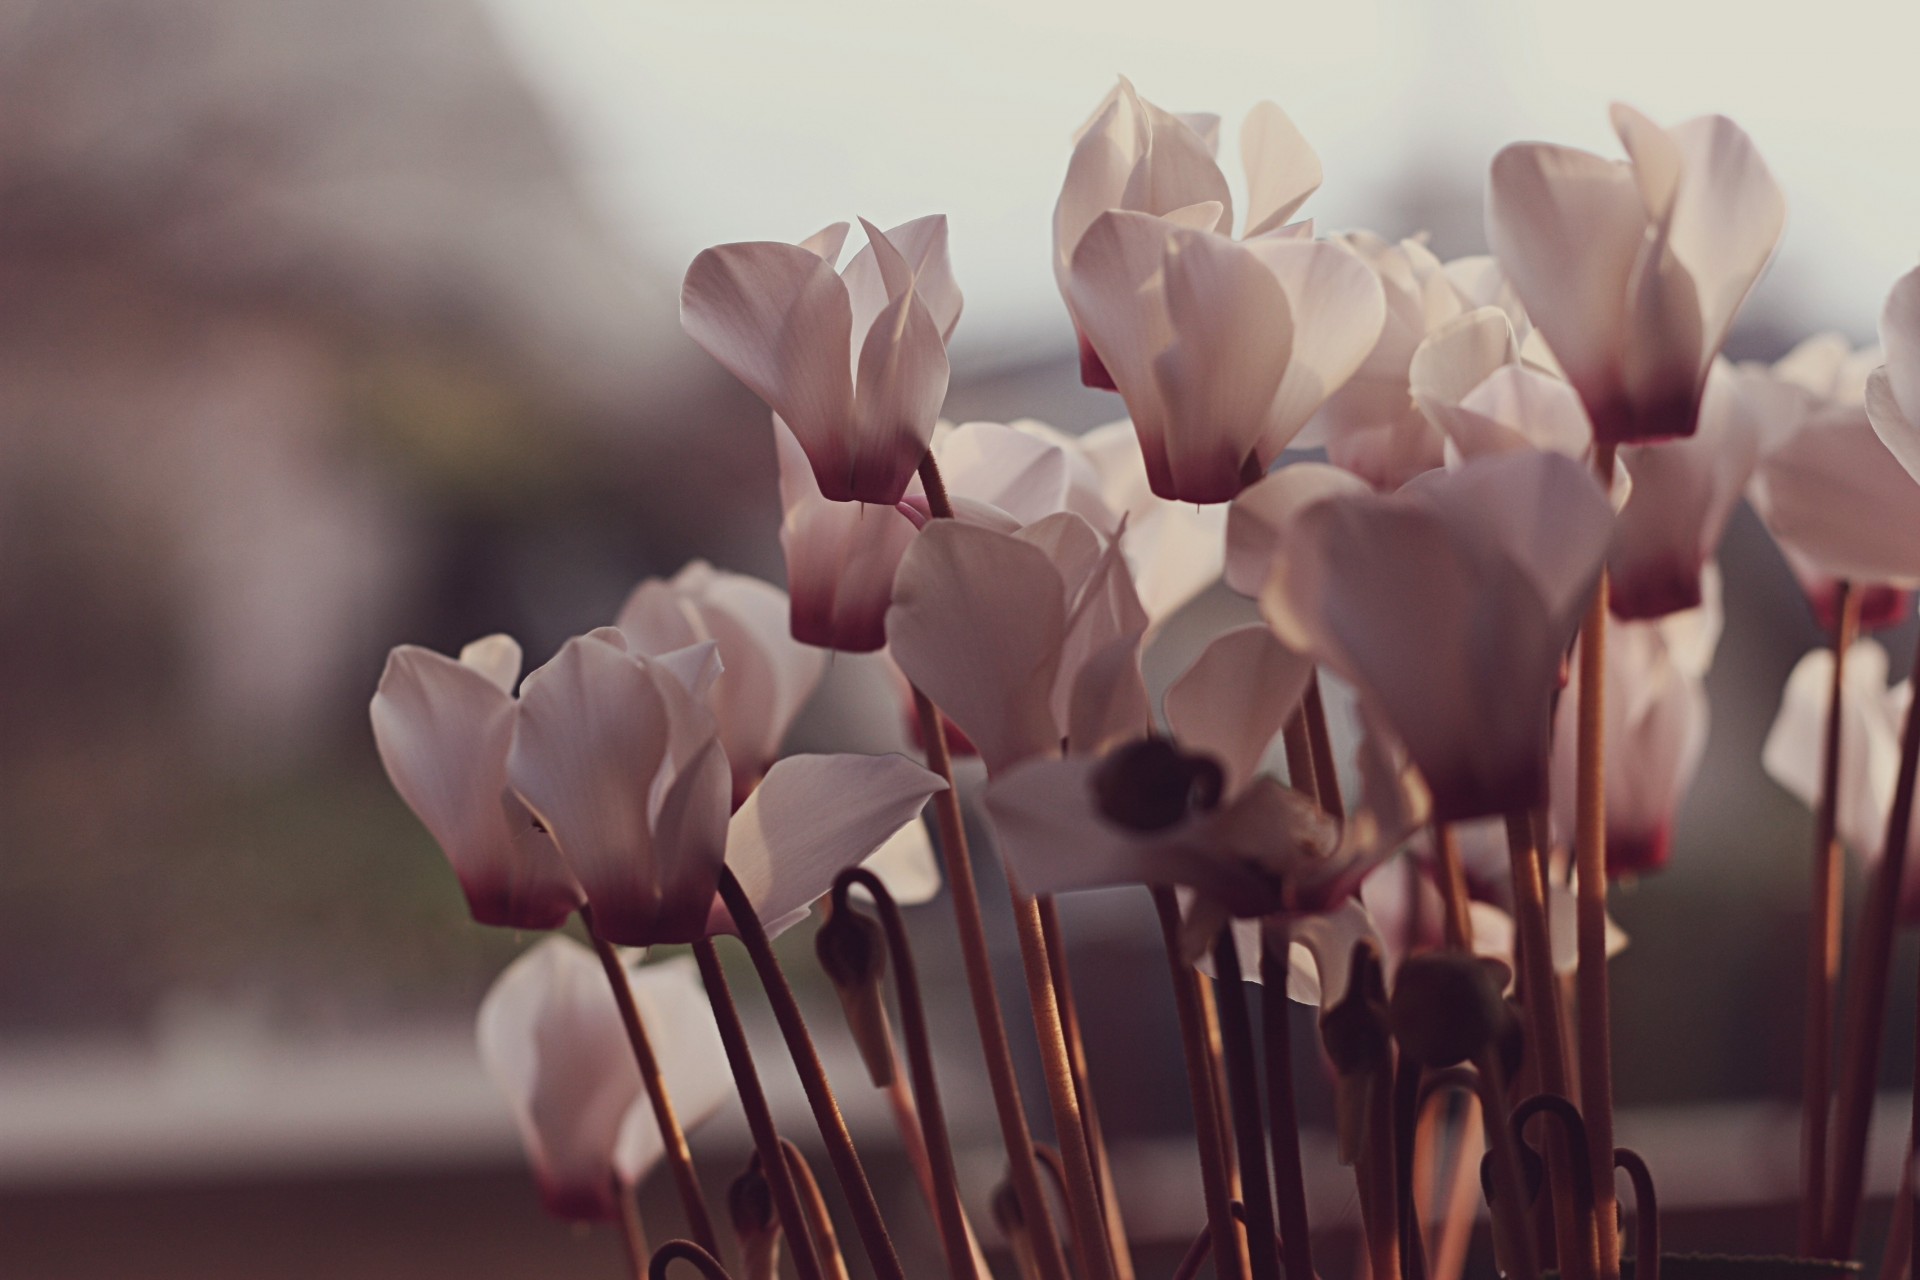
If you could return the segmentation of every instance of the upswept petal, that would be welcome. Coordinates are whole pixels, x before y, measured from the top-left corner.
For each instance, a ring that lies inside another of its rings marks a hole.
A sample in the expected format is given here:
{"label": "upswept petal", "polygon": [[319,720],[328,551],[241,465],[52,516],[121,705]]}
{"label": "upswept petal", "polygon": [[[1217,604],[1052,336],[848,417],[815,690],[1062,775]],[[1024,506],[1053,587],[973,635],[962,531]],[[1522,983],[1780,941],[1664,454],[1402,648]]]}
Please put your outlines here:
{"label": "upswept petal", "polygon": [[1880,318],[1879,331],[1886,358],[1878,392],[1870,381],[1867,396],[1868,412],[1883,441],[1910,473],[1920,478],[1920,268],[1903,275],[1892,287]]}
{"label": "upswept petal", "polygon": [[830,266],[837,263],[851,225],[844,221],[837,221],[824,227],[819,231],[799,242],[799,246],[814,253]]}
{"label": "upswept petal", "polygon": [[812,249],[770,241],[721,245],[701,252],[690,266],[682,289],[681,316],[684,330],[786,421],[818,467],[821,487],[827,497],[842,501],[851,458],[850,426],[855,399],[849,359],[852,317],[847,288],[829,265]]}
{"label": "upswept petal", "polygon": [[1648,219],[1632,166],[1571,148],[1524,142],[1504,148],[1493,160],[1488,190],[1487,233],[1494,255],[1595,420],[1611,421],[1625,412],[1622,358],[1626,340],[1626,303],[1630,279],[1646,238]]}
{"label": "upswept petal", "polygon": [[1784,231],[1786,212],[1785,197],[1748,135],[1725,116],[1712,115],[1686,120],[1667,131],[1681,157],[1685,174],[1674,202],[1671,224],[1671,246],[1698,288],[1702,360],[1710,359],[1722,347],[1733,319],[1767,265]]}
{"label": "upswept petal", "polygon": [[1498,424],[1463,408],[1461,403],[1496,371],[1519,360],[1519,350],[1508,314],[1497,306],[1484,306],[1443,323],[1422,341],[1410,359],[1408,371],[1409,392],[1425,416],[1465,454],[1486,451],[1472,447],[1487,436],[1498,440]]}
{"label": "upswept petal", "polygon": [[1154,361],[1174,340],[1162,290],[1157,283],[1174,229],[1158,219],[1139,213],[1108,211],[1093,220],[1073,253],[1067,284],[1067,296],[1085,336],[1127,404],[1139,436],[1147,470],[1158,494],[1171,480],[1167,459],[1167,415],[1154,374]]}
{"label": "upswept petal", "polygon": [[510,1105],[545,1205],[556,1216],[575,1221],[605,1220],[616,1216],[614,1152],[624,1117],[642,1095],[642,1083],[599,961],[588,949],[565,937],[551,937],[528,949],[503,972],[480,1005],[476,1033],[481,1062]]}
{"label": "upswept petal", "polygon": [[1864,405],[1869,421],[1882,443],[1911,476],[1920,482],[1920,430],[1902,409],[1893,390],[1889,366],[1881,366],[1870,375],[1866,388]]}
{"label": "upswept petal", "polygon": [[788,573],[791,636],[802,644],[850,652],[874,652],[885,645],[884,621],[899,560],[916,533],[914,522],[894,507],[830,501],[820,495],[804,451],[785,424],[774,421],[785,513],[779,533]]}
{"label": "upswept petal", "polygon": [[1803,554],[1822,573],[1864,584],[1911,588],[1920,584],[1920,483],[1901,466],[1859,407],[1835,406],[1820,412],[1760,461],[1755,471],[1752,495],[1757,509],[1777,540]]}
{"label": "upswept petal", "polygon": [[1315,503],[1331,497],[1367,493],[1367,484],[1347,470],[1325,464],[1300,461],[1279,469],[1245,490],[1227,509],[1225,580],[1230,589],[1250,598],[1259,595],[1276,560],[1285,554],[1286,527],[1300,512]]}
{"label": "upswept petal", "polygon": [[[925,453],[948,386],[949,364],[945,346],[936,323],[914,288],[910,287],[879,313],[860,348],[850,450],[844,488],[848,499],[876,504],[899,502]],[[822,490],[829,498],[839,496],[823,478]]]}
{"label": "upswept petal", "polygon": [[1669,223],[1660,222],[1637,262],[1628,283],[1626,335],[1622,356],[1623,379],[1631,417],[1600,421],[1600,433],[1614,439],[1644,440],[1689,435],[1693,430],[1706,364],[1713,352],[1706,348],[1700,298],[1695,280],[1671,246]]}
{"label": "upswept petal", "polygon": [[[376,746],[394,787],[436,839],[454,869],[474,918],[484,924],[539,930],[557,927],[580,904],[581,890],[552,845],[507,786],[507,756],[514,730],[515,703],[500,679],[509,639],[493,636],[466,648],[476,661],[464,663],[412,645],[392,650],[370,709]],[[517,673],[518,645],[511,656]]]}
{"label": "upswept petal", "polygon": [[1024,526],[1068,508],[1070,500],[1070,441],[1055,441],[1014,426],[988,422],[968,422],[935,439],[934,450],[949,492],[963,494],[998,507]]}
{"label": "upswept petal", "polygon": [[918,816],[904,824],[861,864],[880,878],[895,901],[902,905],[919,905],[936,897],[942,885],[941,868],[923,819]]}
{"label": "upswept petal", "polygon": [[1215,638],[1166,692],[1164,706],[1167,723],[1182,749],[1212,755],[1225,769],[1225,793],[1234,794],[1256,774],[1265,752],[1299,704],[1314,670],[1312,660],[1282,644],[1265,625],[1256,624],[1233,629]]}
{"label": "upswept petal", "polygon": [[479,672],[505,693],[512,694],[522,668],[523,654],[518,642],[506,634],[496,633],[471,642],[463,647],[459,655],[460,664]]}
{"label": "upswept petal", "polygon": [[1549,451],[1576,458],[1585,456],[1592,444],[1592,429],[1577,394],[1568,382],[1522,364],[1512,362],[1494,370],[1458,404],[1458,411],[1444,415],[1455,445],[1463,457],[1470,459],[1517,451]]}
{"label": "upswept petal", "polygon": [[1219,578],[1223,567],[1226,512],[1217,505],[1203,506],[1164,500],[1153,493],[1146,471],[1139,439],[1132,423],[1125,420],[1089,431],[1079,439],[1080,452],[1096,470],[1106,506],[1127,521],[1121,545],[1133,572],[1141,602],[1154,626],[1160,624]]}
{"label": "upswept petal", "polygon": [[[691,1131],[717,1113],[735,1094],[732,1073],[694,960],[689,956],[678,957],[628,968],[629,980],[643,1024],[656,1030],[655,1046],[666,1090],[684,1131]],[[614,1169],[626,1186],[637,1186],[665,1155],[665,1146],[649,1099],[643,1094],[630,1108],[622,1124],[613,1151]]]}
{"label": "upswept petal", "polygon": [[1261,443],[1261,461],[1269,464],[1293,439],[1318,407],[1357,371],[1377,341],[1385,319],[1385,297],[1378,277],[1359,256],[1340,243],[1267,237],[1249,246],[1274,273],[1285,293],[1293,325],[1292,347]]}
{"label": "upswept petal", "polygon": [[902,671],[940,707],[978,748],[991,773],[1031,756],[1057,752],[1062,730],[1050,708],[1067,621],[1062,578],[1044,551],[1020,538],[941,519],[919,534],[902,557],[885,623],[890,652]]}
{"label": "upswept petal", "polygon": [[[812,903],[829,891],[840,872],[865,860],[919,814],[929,796],[947,788],[942,778],[899,755],[797,755],[778,761],[728,824],[726,860],[769,932],[774,934],[805,918]],[[734,923],[723,905],[714,903],[709,932],[733,931]]]}
{"label": "upswept petal", "polygon": [[1261,101],[1252,108],[1242,126],[1239,142],[1248,184],[1248,206],[1244,236],[1250,238],[1280,228],[1321,185],[1323,174],[1318,156],[1284,111],[1272,101]]}
{"label": "upswept petal", "polygon": [[854,338],[864,338],[880,311],[909,287],[919,295],[944,343],[950,339],[960,317],[964,301],[951,267],[947,218],[941,213],[915,219],[881,232],[862,219],[868,240],[841,274],[852,300]]}

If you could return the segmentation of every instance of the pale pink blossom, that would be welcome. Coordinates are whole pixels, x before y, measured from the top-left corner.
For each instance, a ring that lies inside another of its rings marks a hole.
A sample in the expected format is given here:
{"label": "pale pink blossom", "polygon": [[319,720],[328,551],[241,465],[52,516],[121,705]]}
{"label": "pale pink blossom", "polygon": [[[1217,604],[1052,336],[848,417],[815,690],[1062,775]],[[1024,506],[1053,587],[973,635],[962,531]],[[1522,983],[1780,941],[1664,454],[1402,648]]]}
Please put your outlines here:
{"label": "pale pink blossom", "polygon": [[[510,1106],[545,1206],[558,1217],[578,1221],[608,1220],[619,1216],[618,1196],[631,1193],[666,1151],[602,965],[591,951],[566,937],[552,937],[527,950],[500,975],[480,1006],[476,1035],[482,1063]],[[733,1091],[721,1042],[690,959],[627,968],[627,976],[642,1019],[651,1029],[663,1080],[684,1129],[692,1129],[717,1112]]]}
{"label": "pale pink blossom", "polygon": [[1409,360],[1409,391],[1420,411],[1446,438],[1453,454],[1467,460],[1521,450],[1548,450],[1582,458],[1591,451],[1592,431],[1576,392],[1553,371],[1525,357],[1509,312],[1492,304],[1461,313],[1437,326],[1421,341]]}
{"label": "pale pink blossom", "polygon": [[1872,425],[1884,444],[1916,481],[1920,483],[1920,268],[1901,276],[1890,292],[1880,319],[1880,335],[1886,363],[1872,373],[1863,396]]}
{"label": "pale pink blossom", "polygon": [[599,935],[624,945],[689,942],[729,926],[715,894],[723,865],[733,870],[771,929],[798,920],[841,870],[862,860],[919,813],[927,797],[945,786],[937,776],[898,756],[795,756],[777,762],[738,810],[733,812],[731,771],[707,697],[719,669],[712,643],[652,658],[630,652],[618,629],[606,628],[568,642],[553,660],[527,678],[507,769],[514,788],[539,818],[583,888]]}
{"label": "pale pink blossom", "polygon": [[1707,367],[1724,342],[1732,320],[1775,250],[1784,225],[1785,205],[1778,187],[1748,136],[1727,118],[1707,115],[1665,129],[1631,108],[1616,103],[1611,119],[1629,159],[1620,162],[1564,146],[1524,142],[1504,148],[1492,161],[1486,226],[1493,251],[1585,406],[1599,441],[1617,444],[1693,434]]}
{"label": "pale pink blossom", "polygon": [[416,646],[399,646],[391,652],[370,709],[375,742],[392,784],[439,843],[460,882],[473,917],[480,923],[519,929],[545,930],[559,926],[581,901],[581,889],[533,815],[508,785],[507,762],[517,711],[513,690],[521,665],[521,648],[508,636],[495,634],[464,647],[458,661]]}
{"label": "pale pink blossom", "polygon": [[1425,777],[1438,820],[1450,821],[1527,809],[1545,798],[1549,718],[1563,659],[1599,576],[1611,531],[1613,513],[1586,466],[1558,454],[1527,451],[1474,461],[1456,471],[1432,473],[1394,495],[1339,495],[1313,503],[1293,517],[1260,598],[1263,613],[1285,643],[1309,653],[1359,690],[1363,701],[1387,721]]}
{"label": "pale pink blossom", "polygon": [[883,232],[862,220],[868,242],[840,274],[833,270],[846,229],[839,223],[800,245],[768,242],[733,243],[705,250],[691,263],[682,290],[682,323],[689,335],[764,400],[790,428],[809,459],[823,497],[891,506],[900,500],[927,447],[947,387],[949,368],[945,345],[959,317],[962,301],[948,262],[946,219],[932,215]]}

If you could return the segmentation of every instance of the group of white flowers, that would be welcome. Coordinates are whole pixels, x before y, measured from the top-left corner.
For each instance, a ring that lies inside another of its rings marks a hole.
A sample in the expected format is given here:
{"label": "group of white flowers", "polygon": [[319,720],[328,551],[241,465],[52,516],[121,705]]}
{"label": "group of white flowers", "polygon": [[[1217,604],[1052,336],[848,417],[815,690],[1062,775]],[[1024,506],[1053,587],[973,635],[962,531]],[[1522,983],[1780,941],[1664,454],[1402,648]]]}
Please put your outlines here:
{"label": "group of white flowers", "polygon": [[[1118,392],[1130,419],[1075,437],[1038,423],[940,422],[961,300],[941,216],[863,232],[843,269],[844,223],[800,241],[720,245],[696,257],[683,285],[685,330],[774,410],[788,590],[699,564],[637,588],[615,623],[574,639],[522,681],[518,645],[492,635],[451,658],[407,645],[393,651],[371,713],[392,782],[446,851],[479,922],[550,931],[581,911],[596,938],[625,948],[687,943],[736,930],[717,886],[730,872],[770,930],[798,922],[844,870],[871,858],[904,903],[931,898],[940,883],[920,812],[952,779],[899,756],[782,756],[783,737],[822,676],[825,651],[881,652],[985,766],[984,813],[1011,880],[1024,896],[1130,883],[1181,890],[1187,960],[1199,960],[1229,918],[1295,964],[1295,998],[1337,1004],[1356,940],[1372,939],[1387,964],[1438,941],[1434,832],[1463,823],[1477,950],[1514,960],[1505,846],[1481,862],[1482,820],[1532,814],[1554,851],[1575,839],[1577,635],[1604,575],[1612,616],[1604,657],[1605,865],[1617,876],[1656,871],[1707,738],[1706,680],[1721,626],[1713,554],[1741,496],[1752,502],[1825,626],[1889,627],[1911,616],[1920,559],[1920,270],[1893,286],[1876,352],[1815,336],[1772,365],[1729,363],[1719,349],[1783,231],[1785,200],[1746,134],[1721,116],[1664,127],[1623,106],[1612,114],[1626,160],[1530,142],[1499,153],[1487,189],[1489,255],[1441,262],[1419,238],[1318,234],[1298,213],[1322,182],[1319,158],[1277,105],[1260,103],[1241,126],[1242,216],[1218,161],[1220,120],[1160,110],[1122,80],[1076,135],[1053,225],[1055,269],[1088,385]],[[512,1100],[548,1205],[566,1216],[604,1219],[665,1148],[594,954],[557,938],[537,944],[505,973],[481,1012],[481,1050]],[[1837,827],[1861,854],[1876,853],[1899,770],[1905,686],[1888,688],[1886,653],[1865,638],[1845,670]],[[690,968],[676,962],[633,970],[683,1122],[711,1112],[733,1092]],[[1793,673],[1764,761],[1783,786],[1818,803],[1833,653],[1819,651]],[[1140,656],[1172,615],[1220,580],[1259,610],[1208,644],[1154,706]],[[1355,692],[1359,740],[1334,742],[1333,787],[1272,767],[1283,734],[1319,696],[1319,672]],[[1556,968],[1572,967],[1571,893],[1562,874],[1548,884]]]}

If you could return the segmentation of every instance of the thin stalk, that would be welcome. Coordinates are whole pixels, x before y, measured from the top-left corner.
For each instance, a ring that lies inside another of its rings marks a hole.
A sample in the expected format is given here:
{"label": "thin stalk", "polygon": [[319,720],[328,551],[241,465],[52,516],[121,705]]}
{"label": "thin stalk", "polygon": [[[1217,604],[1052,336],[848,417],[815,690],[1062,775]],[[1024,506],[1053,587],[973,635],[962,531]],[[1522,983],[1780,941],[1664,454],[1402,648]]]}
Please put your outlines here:
{"label": "thin stalk", "polygon": [[1180,914],[1173,890],[1157,886],[1151,890],[1159,920],[1175,998],[1198,1149],[1202,1187],[1208,1215],[1216,1275],[1223,1280],[1242,1280],[1247,1274],[1247,1263],[1231,1210],[1233,1196],[1215,1087],[1213,1060],[1208,1047],[1208,1030],[1200,1002],[1207,989],[1202,978],[1182,957],[1180,943]]}
{"label": "thin stalk", "polygon": [[[1401,1055],[1396,1065],[1391,1106],[1394,1135],[1395,1181],[1394,1189],[1403,1280],[1426,1280],[1427,1267],[1421,1208],[1426,1202],[1421,1192],[1431,1193],[1431,1159],[1423,1180],[1417,1167],[1421,1130],[1427,1127],[1418,1102],[1422,1071],[1405,1055]],[[1430,1133],[1427,1155],[1433,1155]]]}
{"label": "thin stalk", "polygon": [[599,935],[594,926],[590,908],[583,904],[579,913],[612,991],[662,1139],[666,1158],[694,1241],[711,1254],[720,1254],[717,1239],[682,1126],[679,1121],[624,968],[615,949]]}
{"label": "thin stalk", "polygon": [[1065,939],[1053,897],[1042,894],[1036,899],[1067,1055],[1103,1214],[1116,1280],[1134,1280],[1135,1273],[1131,1251],[1103,1131],[1091,1086],[1084,1043],[1068,966]]}
{"label": "thin stalk", "polygon": [[[896,1046],[894,1058],[895,1073],[892,1081],[885,1090],[897,1133],[914,1169],[915,1177],[930,1213],[939,1222],[942,1191],[934,1177],[924,1131],[924,1122],[916,1105],[909,1079],[909,1069]],[[962,1218],[974,1276],[989,1280],[993,1274],[969,1220]]]}
{"label": "thin stalk", "polygon": [[[1042,1280],[1067,1280],[1066,1263],[1036,1169],[1031,1132],[1019,1090],[1008,1037],[992,975],[991,960],[942,718],[930,699],[915,687],[915,707],[929,768],[949,784],[933,800],[940,837],[940,852],[951,895],[971,1003],[1010,1168],[1010,1178],[1034,1246],[1034,1262]],[[920,472],[935,517],[951,517],[952,510],[930,452],[922,462]]]}
{"label": "thin stalk", "polygon": [[[1595,1192],[1594,1224],[1601,1280],[1618,1280],[1620,1270],[1616,1202],[1612,1170],[1613,1134],[1609,981],[1606,950],[1607,893],[1605,783],[1605,661],[1609,590],[1603,567],[1584,622],[1579,645],[1580,682],[1576,724],[1577,758],[1576,814],[1578,999],[1581,1113],[1587,1128]],[[1611,488],[1615,458],[1612,444],[1596,443],[1595,468],[1603,491]]]}
{"label": "thin stalk", "polygon": [[1268,1125],[1283,1256],[1287,1277],[1314,1277],[1298,1120],[1298,1108],[1294,1081],[1287,957],[1284,951],[1276,955],[1277,948],[1263,947],[1261,966],[1267,1102],[1270,1110]]}
{"label": "thin stalk", "polygon": [[1196,973],[1196,987],[1205,1037],[1204,1043],[1211,1075],[1218,1127],[1221,1138],[1222,1161],[1226,1171],[1232,1201],[1239,1204],[1244,1199],[1234,1138],[1235,1130],[1219,1017],[1218,1005],[1214,985]]}
{"label": "thin stalk", "polygon": [[1275,1238],[1274,1212],[1263,1140],[1264,1127],[1252,1032],[1232,929],[1222,928],[1213,949],[1220,1021],[1242,1176],[1246,1192],[1244,1202],[1252,1280],[1280,1280],[1280,1260]]}
{"label": "thin stalk", "polygon": [[623,1243],[635,1280],[647,1280],[648,1262],[651,1251],[649,1247],[633,1189],[616,1176],[613,1180],[613,1190],[619,1210],[619,1218]]}
{"label": "thin stalk", "polygon": [[918,1114],[924,1164],[931,1181],[931,1198],[953,1280],[977,1280],[974,1247],[958,1188],[953,1153],[936,1075],[915,959],[899,908],[882,880],[871,872],[858,867],[842,873],[834,886],[834,911],[851,910],[846,891],[854,884],[862,885],[873,898],[886,937],[912,1081],[912,1092],[906,1105]]}
{"label": "thin stalk", "polygon": [[1518,1142],[1508,1121],[1510,1113],[1497,1048],[1490,1047],[1477,1055],[1475,1080],[1484,1118],[1484,1128],[1493,1158],[1494,1202],[1491,1206],[1494,1233],[1505,1272],[1519,1280],[1540,1280],[1540,1269],[1527,1219],[1524,1176],[1518,1152]]}
{"label": "thin stalk", "polygon": [[1622,1147],[1613,1152],[1613,1165],[1627,1173],[1634,1189],[1635,1221],[1636,1280],[1659,1280],[1661,1248],[1659,1211],[1653,1180],[1644,1160],[1632,1149]]}
{"label": "thin stalk", "polygon": [[850,1280],[831,1216],[810,1165],[796,1145],[783,1138],[781,1144],[788,1170],[807,1220],[808,1240],[793,1242],[793,1249],[798,1249],[809,1244],[825,1271],[827,1280]]}
{"label": "thin stalk", "polygon": [[1802,1190],[1798,1237],[1801,1256],[1812,1256],[1819,1248],[1827,1190],[1834,998],[1838,983],[1842,950],[1843,862],[1836,839],[1845,662],[1859,624],[1860,597],[1844,579],[1838,585],[1838,611],[1833,638],[1833,669],[1824,732],[1819,796],[1816,807],[1807,960],[1807,997],[1804,1038],[1801,1150]]}
{"label": "thin stalk", "polygon": [[880,1280],[904,1280],[904,1274],[850,1135],[799,1008],[753,906],[731,868],[722,867],[718,890],[760,979],[795,1066],[872,1269]]}
{"label": "thin stalk", "polygon": [[[1529,814],[1515,811],[1506,817],[1515,910],[1516,950],[1521,965],[1520,986],[1522,1002],[1529,1021],[1530,1058],[1538,1065],[1538,1091],[1560,1097],[1569,1097],[1562,1036],[1558,978],[1553,969],[1545,892]],[[1570,1280],[1589,1280],[1598,1263],[1593,1217],[1575,1212],[1567,1145],[1558,1127],[1550,1126],[1545,1141],[1550,1178],[1557,1248],[1562,1273]]]}
{"label": "thin stalk", "polygon": [[1355,1159],[1354,1171],[1364,1234],[1367,1238],[1370,1274],[1383,1280],[1397,1280],[1403,1274],[1398,1207],[1399,1190],[1395,1156],[1396,1128],[1394,1121],[1395,1068],[1389,1065],[1371,1073],[1366,1083],[1367,1112],[1364,1139]]}
{"label": "thin stalk", "polygon": [[1434,844],[1438,861],[1438,884],[1443,904],[1443,930],[1446,944],[1450,949],[1472,952],[1472,940],[1467,891],[1457,837],[1448,824],[1436,822],[1433,827]]}
{"label": "thin stalk", "polygon": [[1335,818],[1344,817],[1344,808],[1340,793],[1336,763],[1333,755],[1330,734],[1316,669],[1310,677],[1302,705],[1310,742],[1322,808]]}
{"label": "thin stalk", "polygon": [[1020,947],[1036,1038],[1038,1042],[1057,1142],[1065,1163],[1067,1212],[1082,1280],[1115,1280],[1099,1193],[1073,1081],[1037,903],[1009,880],[1008,886]]}
{"label": "thin stalk", "polygon": [[[787,1169],[782,1148],[731,992],[711,939],[701,939],[692,946],[750,1130],[784,1235],[791,1243],[795,1269],[802,1280],[824,1280],[812,1251],[799,1246],[808,1239],[805,1216]],[[653,1258],[652,1273],[657,1278],[664,1270],[663,1257],[675,1242],[670,1242]]]}
{"label": "thin stalk", "polygon": [[1294,712],[1284,724],[1283,737],[1289,784],[1293,789],[1318,800],[1319,787],[1310,731],[1306,723],[1304,706]]}
{"label": "thin stalk", "polygon": [[1174,1271],[1171,1280],[1194,1280],[1201,1266],[1216,1246],[1215,1236],[1210,1223],[1196,1235]]}
{"label": "thin stalk", "polygon": [[[1838,1112],[1839,1129],[1825,1256],[1841,1260],[1852,1253],[1863,1184],[1865,1154],[1884,1034],[1886,992],[1913,815],[1916,761],[1920,759],[1920,695],[1907,708],[1895,794],[1888,819],[1886,845],[1870,879],[1861,921],[1858,955],[1848,979]],[[1916,647],[1914,684],[1920,688],[1920,648]]]}
{"label": "thin stalk", "polygon": [[1480,1199],[1478,1171],[1485,1144],[1478,1127],[1481,1109],[1477,1095],[1467,1095],[1451,1153],[1440,1223],[1432,1250],[1431,1280],[1460,1280],[1464,1270]]}
{"label": "thin stalk", "polygon": [[701,1274],[704,1280],[732,1280],[727,1271],[712,1254],[692,1241],[676,1239],[667,1242],[654,1254],[645,1274],[652,1280],[665,1280],[674,1261],[684,1261],[694,1266]]}

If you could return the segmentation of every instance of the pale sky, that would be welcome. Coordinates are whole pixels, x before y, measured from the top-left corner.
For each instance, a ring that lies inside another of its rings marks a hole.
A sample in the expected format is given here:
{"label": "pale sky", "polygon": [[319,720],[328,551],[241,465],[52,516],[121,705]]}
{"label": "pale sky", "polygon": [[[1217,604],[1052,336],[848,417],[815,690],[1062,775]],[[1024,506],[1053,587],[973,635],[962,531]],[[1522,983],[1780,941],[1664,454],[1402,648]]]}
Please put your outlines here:
{"label": "pale sky", "polygon": [[1049,219],[1074,130],[1122,72],[1150,99],[1172,110],[1212,110],[1224,116],[1224,167],[1237,183],[1237,123],[1254,101],[1272,97],[1291,115],[1321,155],[1327,182],[1305,209],[1325,231],[1364,226],[1393,236],[1411,232],[1386,199],[1411,167],[1449,173],[1477,193],[1494,150],[1516,137],[1542,138],[1619,154],[1605,115],[1610,100],[1628,100],[1663,122],[1718,110],[1750,131],[1787,193],[1790,227],[1760,300],[1789,311],[1794,329],[1839,328],[1869,338],[1888,285],[1920,259],[1920,102],[1912,89],[1920,3],[1651,0],[1328,0],[1320,4],[1113,0],[954,0],[938,5],[895,0],[487,0],[578,153],[593,197],[642,255],[672,277],[705,245],[736,239],[796,239],[831,221],[863,215],[884,226],[927,212],[946,211],[967,308],[955,345],[961,361],[983,363],[1071,344],[1050,271]]}

